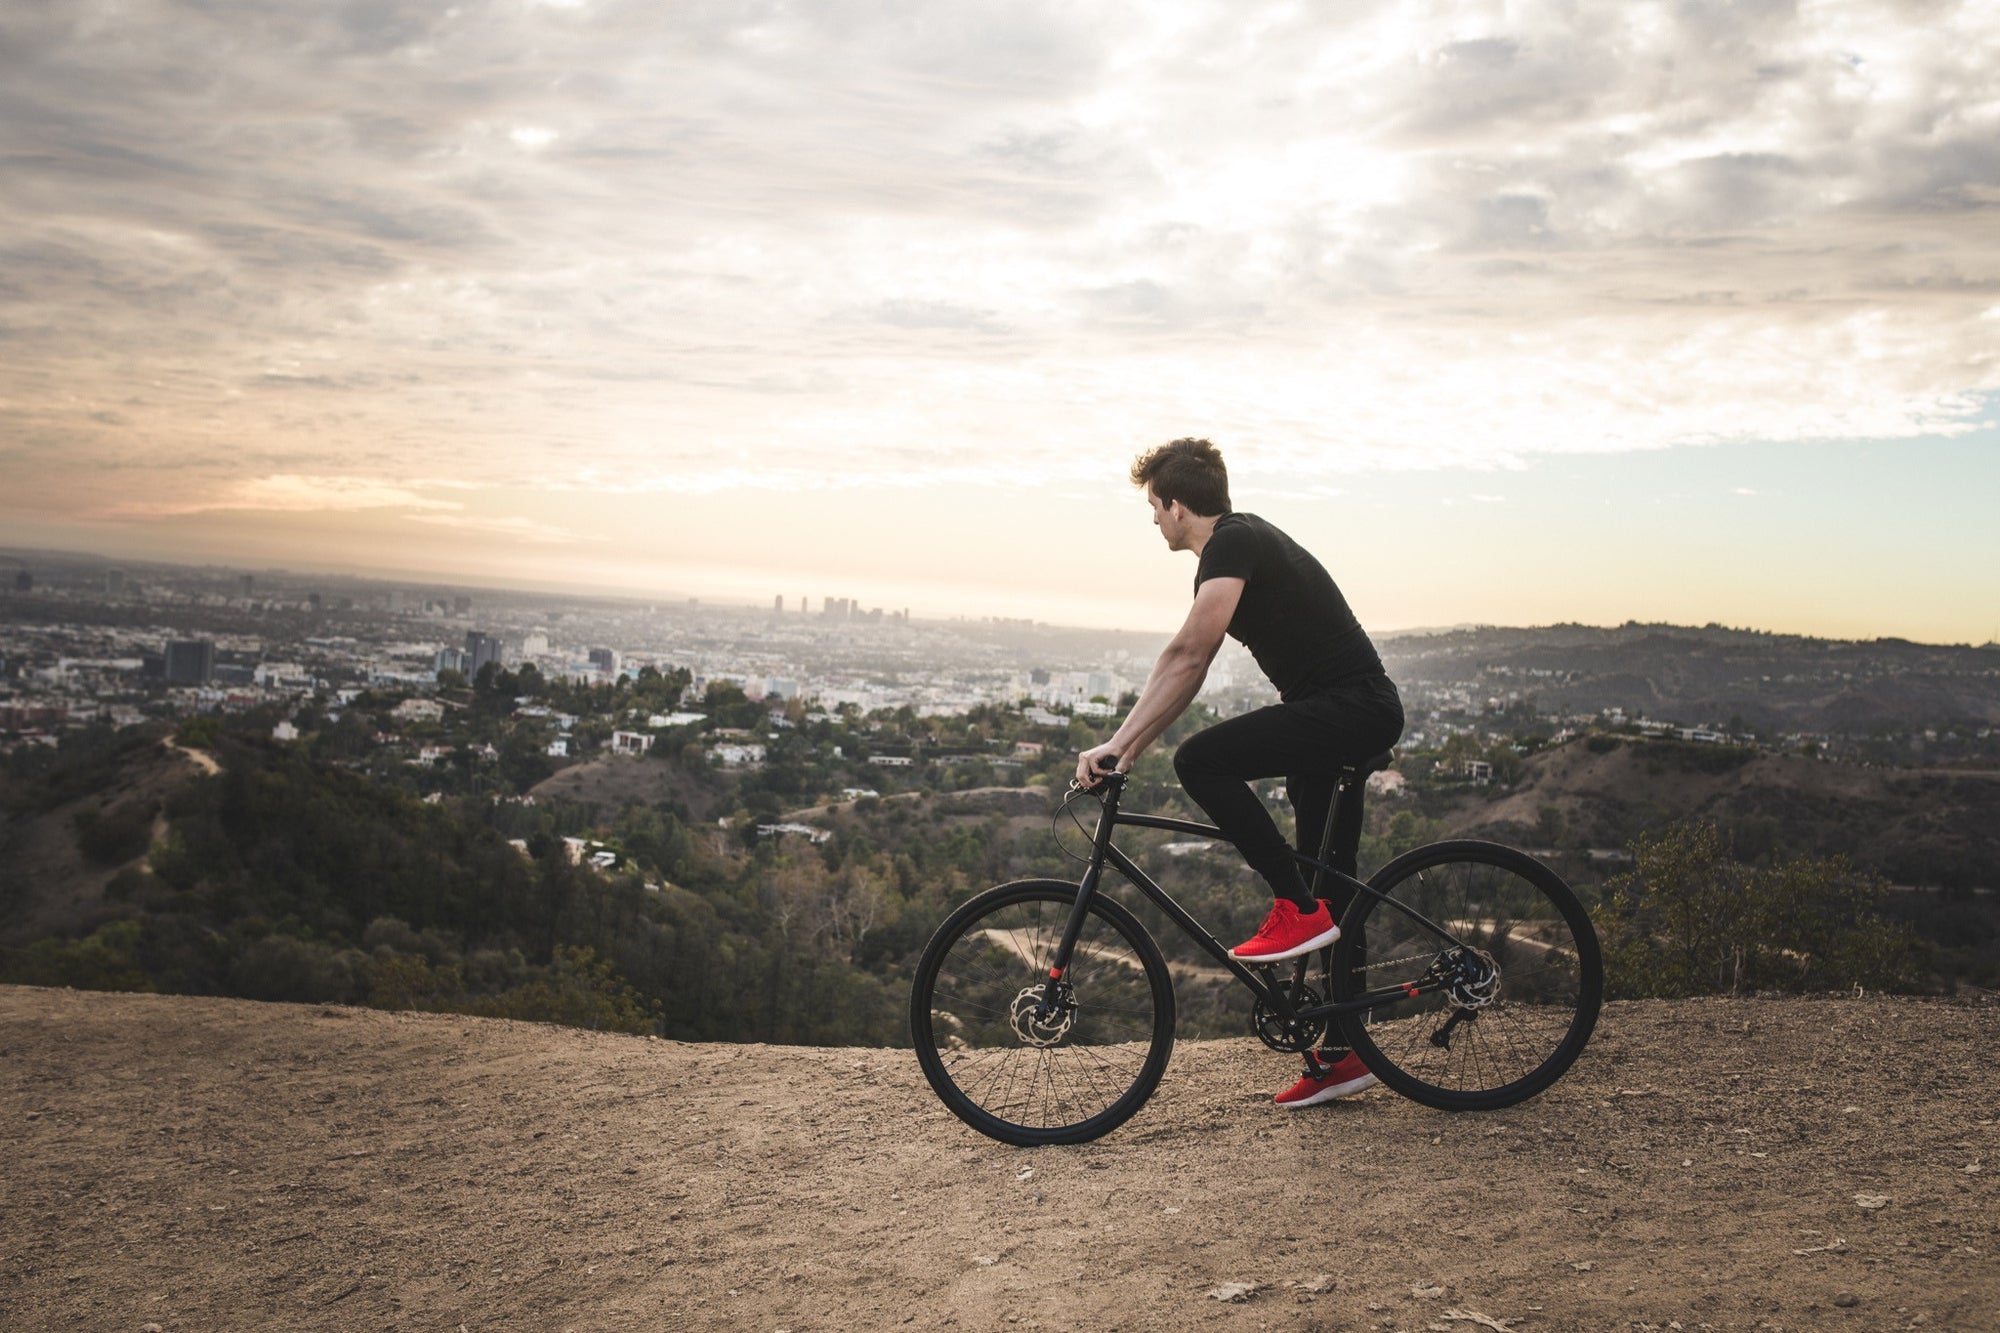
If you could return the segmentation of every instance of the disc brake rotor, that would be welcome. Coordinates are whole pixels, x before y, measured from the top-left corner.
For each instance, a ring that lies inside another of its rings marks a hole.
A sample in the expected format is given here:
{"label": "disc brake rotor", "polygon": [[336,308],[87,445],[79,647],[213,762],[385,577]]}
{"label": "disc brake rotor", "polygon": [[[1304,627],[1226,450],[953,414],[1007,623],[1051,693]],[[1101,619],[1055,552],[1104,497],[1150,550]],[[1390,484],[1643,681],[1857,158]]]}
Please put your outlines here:
{"label": "disc brake rotor", "polygon": [[1044,994],[1044,985],[1039,983],[1022,989],[1013,1000],[1010,1011],[1010,1020],[1014,1033],[1024,1044],[1037,1047],[1051,1047],[1061,1043],[1074,1022],[1075,1007],[1060,994],[1045,1014],[1038,1017]]}
{"label": "disc brake rotor", "polygon": [[1463,1010],[1478,1010],[1490,1005],[1498,996],[1501,978],[1500,966],[1489,952],[1467,946],[1456,950],[1452,961],[1454,974],[1446,989],[1447,999],[1453,1007]]}

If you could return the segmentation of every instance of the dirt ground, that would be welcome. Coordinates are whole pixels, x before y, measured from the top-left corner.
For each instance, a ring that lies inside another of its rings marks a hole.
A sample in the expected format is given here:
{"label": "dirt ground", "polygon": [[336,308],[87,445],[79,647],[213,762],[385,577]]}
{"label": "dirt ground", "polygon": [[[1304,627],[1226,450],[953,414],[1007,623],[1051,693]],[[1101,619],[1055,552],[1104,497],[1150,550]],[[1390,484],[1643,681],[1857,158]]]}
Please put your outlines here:
{"label": "dirt ground", "polygon": [[1611,1006],[1581,1064],[1549,1094],[1506,1112],[1450,1117],[1377,1089],[1348,1102],[1288,1113],[1268,1103],[1294,1066],[1248,1039],[1179,1046],[1159,1097],[1124,1128],[1089,1147],[1019,1150],[976,1137],[933,1101],[907,1051],[686,1045],[484,1019],[0,987],[0,1327],[11,1330],[504,1329],[1164,1328],[1478,1330],[2000,1328],[2000,1008],[1888,999],[1649,1002]]}

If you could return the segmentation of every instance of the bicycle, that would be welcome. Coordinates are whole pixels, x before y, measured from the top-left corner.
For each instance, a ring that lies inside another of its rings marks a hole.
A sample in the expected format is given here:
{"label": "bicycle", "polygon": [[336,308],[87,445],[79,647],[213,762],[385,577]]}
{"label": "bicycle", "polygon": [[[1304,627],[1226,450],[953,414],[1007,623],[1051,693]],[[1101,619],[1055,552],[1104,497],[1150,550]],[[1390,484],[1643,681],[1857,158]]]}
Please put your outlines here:
{"label": "bicycle", "polygon": [[1321,896],[1335,901],[1341,934],[1329,948],[1276,965],[1242,963],[1111,840],[1115,829],[1132,826],[1221,840],[1214,825],[1119,810],[1126,775],[1115,773],[1088,791],[1073,783],[1057,814],[1085,793],[1102,799],[1087,866],[1078,884],[1049,878],[1014,881],[979,893],[947,916],[919,957],[911,997],[911,1027],[919,1062],[932,1089],[956,1116],[992,1139],[1023,1146],[1087,1142],[1118,1128],[1144,1105],[1164,1076],[1175,1035],[1175,995],[1166,959],[1137,916],[1101,890],[1105,868],[1113,868],[1254,995],[1251,1029],[1272,1050],[1307,1053],[1333,1028],[1384,1085],[1425,1105],[1454,1112],[1511,1106],[1546,1089],[1570,1067],[1591,1035],[1603,995],[1598,938],[1583,906],[1557,873],[1525,853],[1494,843],[1459,839],[1431,844],[1398,856],[1365,882],[1328,863],[1344,800],[1360,800],[1366,776],[1391,762],[1387,754],[1341,769],[1317,858],[1294,852]]}

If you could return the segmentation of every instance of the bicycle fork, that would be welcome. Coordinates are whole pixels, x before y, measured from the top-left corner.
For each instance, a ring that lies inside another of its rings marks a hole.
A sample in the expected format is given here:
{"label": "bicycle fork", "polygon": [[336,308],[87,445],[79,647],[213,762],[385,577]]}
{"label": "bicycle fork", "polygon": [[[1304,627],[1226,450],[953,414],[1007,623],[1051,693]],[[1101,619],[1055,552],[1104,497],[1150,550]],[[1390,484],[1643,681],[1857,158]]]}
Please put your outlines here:
{"label": "bicycle fork", "polygon": [[1119,800],[1125,778],[1123,773],[1112,773],[1104,779],[1105,791],[1098,825],[1094,833],[1092,855],[1079,885],[1078,892],[1050,965],[1042,995],[1034,1011],[1037,1022],[1046,1022],[1055,1010],[1068,1007],[1071,989],[1065,980],[1092,900],[1097,890],[1110,844]]}

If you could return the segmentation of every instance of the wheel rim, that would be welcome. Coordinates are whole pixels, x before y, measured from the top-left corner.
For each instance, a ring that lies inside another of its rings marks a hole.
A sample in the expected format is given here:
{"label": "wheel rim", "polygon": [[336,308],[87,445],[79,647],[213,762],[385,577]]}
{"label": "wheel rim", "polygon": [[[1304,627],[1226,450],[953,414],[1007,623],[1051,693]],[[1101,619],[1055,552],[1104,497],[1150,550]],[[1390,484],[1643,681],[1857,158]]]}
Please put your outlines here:
{"label": "wheel rim", "polygon": [[917,1035],[934,1055],[939,1071],[972,1109],[1003,1124],[1027,1130],[1055,1132],[1086,1125],[1111,1113],[1140,1085],[1155,1047],[1163,1003],[1138,951],[1115,922],[1094,910],[1088,914],[1068,973],[1050,996],[1052,958],[1070,912],[1070,902],[1052,894],[999,904],[963,922],[940,956],[929,994],[927,1031]]}
{"label": "wheel rim", "polygon": [[1497,859],[1457,858],[1414,869],[1382,888],[1390,897],[1451,931],[1461,947],[1453,947],[1389,903],[1373,903],[1357,936],[1355,992],[1412,983],[1439,988],[1377,1006],[1366,1014],[1355,1043],[1377,1050],[1414,1090],[1429,1089],[1470,1102],[1510,1099],[1539,1089],[1566,1068],[1593,1026],[1601,983],[1595,937],[1567,890]]}

